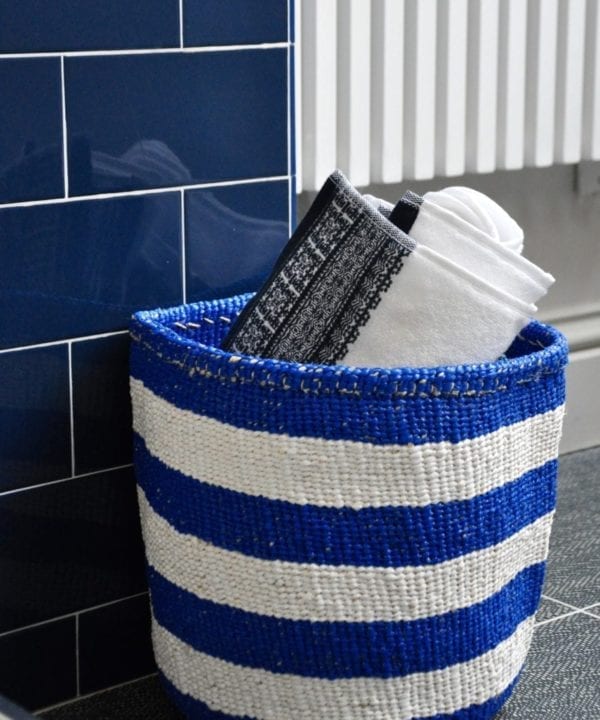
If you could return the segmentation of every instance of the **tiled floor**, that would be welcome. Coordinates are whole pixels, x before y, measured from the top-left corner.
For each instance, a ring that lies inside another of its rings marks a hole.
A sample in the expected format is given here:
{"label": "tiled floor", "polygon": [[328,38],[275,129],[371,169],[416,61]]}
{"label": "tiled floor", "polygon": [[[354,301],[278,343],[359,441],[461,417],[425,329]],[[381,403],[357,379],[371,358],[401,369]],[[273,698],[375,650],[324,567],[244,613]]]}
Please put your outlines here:
{"label": "tiled floor", "polygon": [[[552,534],[548,570],[544,596],[538,615],[538,622],[528,660],[520,682],[513,696],[495,720],[600,720],[600,447],[566,456],[561,459],[558,508]],[[48,720],[176,720],[181,718],[162,692],[157,676],[153,676],[104,693],[100,693],[72,704],[43,713]]]}

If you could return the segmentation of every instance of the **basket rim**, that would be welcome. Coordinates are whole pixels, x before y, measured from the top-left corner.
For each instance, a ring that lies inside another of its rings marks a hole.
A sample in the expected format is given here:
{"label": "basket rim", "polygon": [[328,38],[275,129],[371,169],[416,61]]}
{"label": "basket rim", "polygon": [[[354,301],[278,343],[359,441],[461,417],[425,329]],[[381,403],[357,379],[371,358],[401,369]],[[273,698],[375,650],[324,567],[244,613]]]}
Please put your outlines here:
{"label": "basket rim", "polygon": [[568,362],[568,346],[565,336],[553,326],[532,320],[517,337],[535,349],[531,352],[490,362],[426,367],[356,367],[344,365],[323,365],[257,357],[224,350],[183,335],[171,326],[175,323],[197,318],[231,314],[232,309],[242,307],[254,294],[249,293],[222,299],[207,300],[170,307],[139,311],[132,316],[130,331],[132,339],[163,361],[179,366],[193,376],[211,377],[226,382],[240,382],[287,390],[296,389],[313,394],[356,394],[362,397],[366,394],[427,397],[488,394],[539,380],[542,376],[560,373]]}

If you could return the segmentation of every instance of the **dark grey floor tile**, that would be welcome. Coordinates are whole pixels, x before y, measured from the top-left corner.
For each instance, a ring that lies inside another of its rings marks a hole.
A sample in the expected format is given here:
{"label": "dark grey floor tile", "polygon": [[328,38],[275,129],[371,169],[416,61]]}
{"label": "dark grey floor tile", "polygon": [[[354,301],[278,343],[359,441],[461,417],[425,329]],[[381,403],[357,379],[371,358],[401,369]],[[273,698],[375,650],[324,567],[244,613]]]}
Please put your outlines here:
{"label": "dark grey floor tile", "polygon": [[532,645],[521,680],[514,694],[495,720],[598,720],[600,714],[600,620],[580,612],[565,618],[536,627]]}
{"label": "dark grey floor tile", "polygon": [[544,591],[548,596],[580,608],[600,602],[600,526],[597,519],[600,515],[600,447],[564,456],[560,462],[558,504],[551,537],[547,576]]}
{"label": "dark grey floor tile", "polygon": [[44,713],[40,716],[49,720],[182,720],[183,716],[176,710],[164,692],[157,676],[153,676],[127,685],[92,696]]}
{"label": "dark grey floor tile", "polygon": [[574,612],[573,609],[565,605],[548,598],[542,598],[536,617],[536,622],[541,622]]}

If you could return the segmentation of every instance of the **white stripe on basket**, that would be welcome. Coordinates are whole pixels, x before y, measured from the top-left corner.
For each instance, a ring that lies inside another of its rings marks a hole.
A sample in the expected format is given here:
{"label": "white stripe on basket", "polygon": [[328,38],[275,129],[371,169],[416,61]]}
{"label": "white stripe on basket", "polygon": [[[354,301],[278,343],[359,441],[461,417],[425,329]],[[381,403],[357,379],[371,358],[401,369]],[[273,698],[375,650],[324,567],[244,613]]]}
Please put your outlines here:
{"label": "white stripe on basket", "polygon": [[161,671],[180,691],[202,701],[214,711],[261,720],[365,720],[409,720],[415,717],[427,717],[456,711],[474,704],[480,704],[506,690],[521,669],[530,643],[533,626],[533,616],[520,624],[513,635],[490,651],[470,661],[453,665],[440,670],[387,679],[377,678],[360,678],[331,680],[284,674],[237,665],[197,651],[154,621],[153,636],[156,658]]}
{"label": "white stripe on basket", "polygon": [[201,598],[254,613],[293,620],[362,622],[411,620],[439,615],[483,601],[500,590],[522,570],[545,559],[553,513],[549,513],[497,545],[434,565],[391,568],[377,567],[331,566],[260,559],[217,547],[194,536],[180,533],[152,509],[142,490],[137,488],[148,563],[169,581]]}
{"label": "white stripe on basket", "polygon": [[242,429],[178,408],[155,394],[139,380],[131,378],[131,392],[134,410],[134,429],[144,440],[149,452],[171,468],[210,484],[257,496],[316,506],[361,508],[405,505],[414,507],[456,500],[466,500],[501,486],[555,458],[558,453],[558,439],[564,406],[505,427],[486,435],[456,443],[444,442],[419,445],[377,445],[352,441],[290,436]]}

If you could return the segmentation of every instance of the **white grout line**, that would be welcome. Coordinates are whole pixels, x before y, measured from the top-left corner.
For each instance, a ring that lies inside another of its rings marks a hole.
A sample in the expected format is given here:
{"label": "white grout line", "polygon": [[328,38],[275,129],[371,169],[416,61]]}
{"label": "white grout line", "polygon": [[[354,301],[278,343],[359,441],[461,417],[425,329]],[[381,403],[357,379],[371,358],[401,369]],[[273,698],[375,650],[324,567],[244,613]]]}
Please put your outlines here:
{"label": "white grout line", "polygon": [[128,334],[129,330],[119,330],[105,333],[69,338],[22,346],[1,349],[0,354],[4,354],[47,347],[50,347],[72,342],[81,342],[89,340],[99,339]]}
{"label": "white grout line", "polygon": [[143,591],[126,596],[110,601],[98,604],[98,605],[87,607],[77,611],[76,612],[77,615],[82,615],[89,612],[104,608],[126,601],[141,597],[148,594],[148,589]]}
{"label": "white grout line", "polygon": [[595,604],[586,608],[581,610],[580,613],[590,617],[596,618],[595,619],[600,621],[600,615],[593,613],[589,612],[589,610],[593,607],[597,607],[599,603],[595,603]]}
{"label": "white grout line", "polygon": [[47,625],[54,622],[78,616],[82,614],[100,609],[149,594],[147,590],[144,591],[89,607],[45,620],[33,623],[6,631],[0,633],[0,637],[2,637],[22,631]]}
{"label": "white grout line", "polygon": [[173,192],[184,190],[207,189],[215,187],[225,187],[276,181],[289,179],[289,175],[276,176],[220,181],[154,188],[108,193],[103,193],[75,196],[52,198],[11,203],[0,205],[0,211],[5,209],[57,204],[82,201],[132,197]]}
{"label": "white grout line", "polygon": [[76,696],[79,697],[80,695],[80,665],[79,642],[79,614],[75,614],[75,651],[76,673]]}
{"label": "white grout line", "polygon": [[156,676],[159,673],[155,672],[121,683],[77,697],[49,706],[36,710],[35,715],[56,709],[67,706],[75,702],[99,695],[105,692],[122,688],[137,682]]}
{"label": "white grout line", "polygon": [[181,239],[181,262],[182,284],[182,302],[187,303],[186,269],[186,238],[185,215],[185,193],[183,189],[180,191]]}
{"label": "white grout line", "polygon": [[74,416],[74,405],[73,382],[72,344],[72,341],[68,341],[68,369],[69,391],[69,404],[70,426],[71,463],[71,475],[75,477],[75,439]]}
{"label": "white grout line", "polygon": [[584,614],[599,620],[600,618],[596,615],[588,612],[591,608],[596,607],[599,603],[594,603],[581,608],[544,594],[542,594],[542,598],[563,606],[567,609],[565,612],[551,618],[537,622],[536,626],[543,625],[578,614]]}
{"label": "white grout line", "polygon": [[111,472],[133,467],[133,463],[130,463],[103,469],[62,478],[50,481],[32,485],[8,490],[0,492],[0,498],[3,497],[16,494],[27,491],[39,489],[67,482],[73,480],[83,479],[104,473]]}
{"label": "white grout line", "polygon": [[184,48],[184,39],[183,16],[183,0],[179,0],[179,30],[180,48]]}
{"label": "white grout line", "polygon": [[61,56],[61,102],[62,124],[63,146],[63,163],[64,185],[64,194],[65,198],[69,198],[69,178],[68,155],[67,127],[66,112],[66,96],[65,79],[64,56]]}
{"label": "white grout line", "polygon": [[542,598],[549,600],[557,604],[562,605],[573,610],[580,611],[586,611],[595,606],[599,604],[598,602],[593,603],[589,605],[583,607],[579,607],[566,602],[544,594],[542,594]]}
{"label": "white grout line", "polygon": [[111,50],[76,51],[58,51],[23,53],[0,53],[0,60],[7,59],[15,59],[61,57],[73,58],[117,56],[146,55],[189,53],[203,53],[251,50],[266,50],[284,48],[290,44],[286,41],[267,43],[255,43],[231,45],[219,45],[195,47],[150,48]]}

